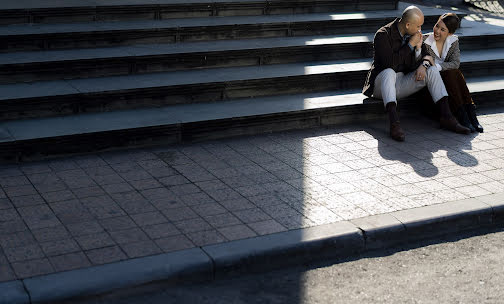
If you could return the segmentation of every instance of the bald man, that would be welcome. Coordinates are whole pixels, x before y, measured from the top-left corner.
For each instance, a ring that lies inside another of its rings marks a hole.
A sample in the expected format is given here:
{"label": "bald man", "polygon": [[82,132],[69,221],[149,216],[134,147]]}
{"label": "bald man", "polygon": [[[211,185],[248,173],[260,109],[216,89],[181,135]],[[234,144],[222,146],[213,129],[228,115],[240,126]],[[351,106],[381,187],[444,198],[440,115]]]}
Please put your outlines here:
{"label": "bald man", "polygon": [[374,39],[374,60],[367,76],[363,91],[366,96],[382,99],[390,119],[390,136],[396,141],[405,141],[405,134],[401,127],[396,109],[398,100],[409,96],[427,86],[432,98],[439,108],[440,112],[440,121],[441,127],[462,134],[469,134],[470,130],[460,125],[449,109],[448,95],[442,79],[432,57],[428,55],[422,40],[421,27],[424,22],[424,16],[421,10],[415,6],[409,6],[404,11],[401,17],[382,27],[376,33]]}

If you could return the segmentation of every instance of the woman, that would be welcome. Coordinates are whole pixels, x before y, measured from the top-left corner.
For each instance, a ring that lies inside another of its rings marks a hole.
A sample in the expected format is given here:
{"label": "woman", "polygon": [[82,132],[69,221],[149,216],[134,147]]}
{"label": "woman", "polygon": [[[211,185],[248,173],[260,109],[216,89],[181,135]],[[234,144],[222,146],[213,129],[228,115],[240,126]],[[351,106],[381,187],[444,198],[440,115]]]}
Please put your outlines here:
{"label": "woman", "polygon": [[462,73],[459,69],[460,63],[460,54],[458,37],[454,34],[460,23],[459,18],[453,13],[446,13],[439,18],[433,29],[433,33],[425,35],[424,42],[429,55],[433,57],[436,65],[439,70],[450,98],[449,99],[451,111],[455,114],[460,123],[474,132],[483,132],[483,128],[478,122],[475,111],[475,105],[471,97],[464,77]]}

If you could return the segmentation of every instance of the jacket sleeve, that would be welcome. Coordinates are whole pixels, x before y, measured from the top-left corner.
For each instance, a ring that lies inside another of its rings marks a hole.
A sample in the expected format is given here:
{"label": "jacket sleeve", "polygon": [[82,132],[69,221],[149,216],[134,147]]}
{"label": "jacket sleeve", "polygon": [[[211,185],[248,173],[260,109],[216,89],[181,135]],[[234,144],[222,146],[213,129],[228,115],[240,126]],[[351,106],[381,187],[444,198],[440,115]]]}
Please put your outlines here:
{"label": "jacket sleeve", "polygon": [[448,55],[443,63],[440,64],[442,69],[443,70],[447,70],[458,69],[460,66],[460,55],[459,42],[458,40],[453,43],[448,52]]}
{"label": "jacket sleeve", "polygon": [[411,51],[410,47],[406,44],[397,50],[399,51],[394,52],[389,37],[386,32],[380,31],[376,33],[374,40],[375,57],[375,61],[376,65],[384,69],[391,68],[397,71],[400,65],[404,65],[410,67],[415,66],[415,59],[414,52]]}

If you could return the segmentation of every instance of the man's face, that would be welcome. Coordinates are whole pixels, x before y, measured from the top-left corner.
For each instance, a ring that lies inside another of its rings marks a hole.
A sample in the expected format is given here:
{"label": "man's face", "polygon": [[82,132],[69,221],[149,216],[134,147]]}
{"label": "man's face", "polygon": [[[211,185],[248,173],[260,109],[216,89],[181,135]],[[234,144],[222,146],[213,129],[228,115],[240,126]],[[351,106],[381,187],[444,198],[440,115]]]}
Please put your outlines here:
{"label": "man's face", "polygon": [[423,25],[424,21],[424,17],[422,16],[418,16],[415,18],[413,18],[411,22],[406,23],[406,32],[408,35],[412,35],[418,32],[421,32],[421,26]]}

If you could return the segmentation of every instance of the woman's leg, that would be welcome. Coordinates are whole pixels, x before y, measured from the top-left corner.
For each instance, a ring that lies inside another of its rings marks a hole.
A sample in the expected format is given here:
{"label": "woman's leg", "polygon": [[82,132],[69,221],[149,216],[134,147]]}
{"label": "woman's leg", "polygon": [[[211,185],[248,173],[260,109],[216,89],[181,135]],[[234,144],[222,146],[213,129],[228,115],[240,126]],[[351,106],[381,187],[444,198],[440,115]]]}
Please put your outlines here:
{"label": "woman's leg", "polygon": [[440,72],[442,78],[449,96],[449,105],[451,110],[455,115],[460,123],[471,130],[471,132],[475,132],[476,128],[473,126],[472,121],[469,116],[467,109],[467,105],[472,105],[473,101],[470,94],[468,89],[463,75],[459,69],[455,69],[451,70],[445,70]]}

